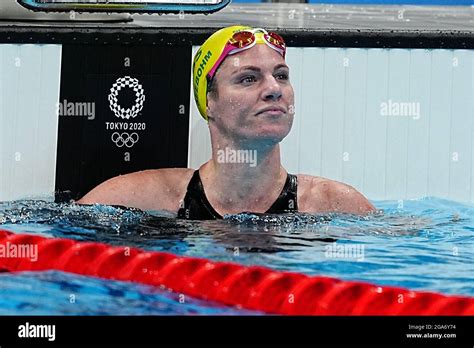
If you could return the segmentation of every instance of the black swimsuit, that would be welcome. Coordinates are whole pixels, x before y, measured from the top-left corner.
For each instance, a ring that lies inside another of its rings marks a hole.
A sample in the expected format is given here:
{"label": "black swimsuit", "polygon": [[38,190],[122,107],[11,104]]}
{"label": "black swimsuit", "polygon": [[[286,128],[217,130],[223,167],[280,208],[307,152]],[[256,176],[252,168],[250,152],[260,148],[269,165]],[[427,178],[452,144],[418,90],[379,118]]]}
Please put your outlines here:
{"label": "black swimsuit", "polygon": [[[203,220],[222,219],[222,216],[216,212],[207,199],[199,174],[199,170],[196,170],[193,175],[188,185],[186,195],[184,199],[183,205],[178,211],[178,218],[182,219]],[[279,196],[270,208],[265,212],[275,214],[299,211],[298,210],[297,201],[297,175],[288,174],[285,184]]]}

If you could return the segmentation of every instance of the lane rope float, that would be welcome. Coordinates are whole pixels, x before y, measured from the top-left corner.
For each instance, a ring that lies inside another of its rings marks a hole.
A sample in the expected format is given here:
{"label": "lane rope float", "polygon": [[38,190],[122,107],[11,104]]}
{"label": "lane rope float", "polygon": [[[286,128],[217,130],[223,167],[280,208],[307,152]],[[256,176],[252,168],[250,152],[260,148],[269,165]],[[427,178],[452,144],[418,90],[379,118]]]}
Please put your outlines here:
{"label": "lane rope float", "polygon": [[417,291],[389,286],[382,286],[356,281],[344,281],[336,278],[321,276],[310,276],[298,273],[277,271],[262,266],[245,266],[228,262],[215,262],[204,258],[184,257],[164,252],[149,252],[136,248],[110,246],[102,243],[77,241],[68,239],[50,238],[28,234],[17,234],[0,229],[0,246],[4,251],[8,248],[17,248],[22,245],[37,245],[38,258],[34,260],[26,258],[0,257],[0,272],[8,272],[56,270],[78,274],[122,281],[128,281],[157,286],[163,286],[175,292],[240,308],[262,311],[267,313],[289,315],[474,315],[474,297],[444,295],[431,292]]}

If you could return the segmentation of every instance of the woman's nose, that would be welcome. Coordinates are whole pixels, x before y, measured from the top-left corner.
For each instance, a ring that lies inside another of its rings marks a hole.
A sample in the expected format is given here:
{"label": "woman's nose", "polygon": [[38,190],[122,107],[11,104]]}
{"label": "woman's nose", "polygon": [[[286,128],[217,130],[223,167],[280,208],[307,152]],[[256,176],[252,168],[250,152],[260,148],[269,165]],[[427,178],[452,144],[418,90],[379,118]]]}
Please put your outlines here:
{"label": "woman's nose", "polygon": [[264,83],[263,96],[264,100],[278,100],[282,95],[282,88],[281,86],[275,78],[275,77],[271,76],[266,79]]}

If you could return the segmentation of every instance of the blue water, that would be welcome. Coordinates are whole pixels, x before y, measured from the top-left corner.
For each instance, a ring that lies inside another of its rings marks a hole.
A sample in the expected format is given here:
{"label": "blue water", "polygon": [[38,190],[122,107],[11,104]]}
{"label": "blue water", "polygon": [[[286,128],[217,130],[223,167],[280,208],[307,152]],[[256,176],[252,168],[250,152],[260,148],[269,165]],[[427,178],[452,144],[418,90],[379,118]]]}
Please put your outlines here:
{"label": "blue water", "polygon": [[[381,212],[365,217],[331,214],[322,216],[305,214],[267,215],[243,214],[228,216],[222,221],[182,221],[165,212],[144,212],[100,205],[86,206],[30,201],[0,203],[0,228],[18,232],[36,233],[48,237],[63,237],[86,241],[98,241],[116,245],[136,246],[147,250],[166,251],[182,255],[204,257],[214,260],[235,262],[248,265],[262,265],[279,270],[299,272],[311,275],[326,275],[348,280],[359,280],[384,285],[390,285],[449,294],[474,296],[474,205],[428,197],[416,200],[372,202]],[[165,290],[142,285],[98,279],[59,272],[39,272],[35,273],[0,274],[0,314],[80,314],[84,315],[105,314],[260,314],[183,297]]]}
{"label": "blue water", "polygon": [[22,272],[9,275],[5,274],[0,275],[0,314],[5,315],[193,315],[197,314],[218,315],[230,315],[241,314],[251,315],[259,313],[248,311],[240,311],[217,304],[201,301],[181,294],[177,294],[160,288],[124,282],[111,281],[54,271],[45,272]]}

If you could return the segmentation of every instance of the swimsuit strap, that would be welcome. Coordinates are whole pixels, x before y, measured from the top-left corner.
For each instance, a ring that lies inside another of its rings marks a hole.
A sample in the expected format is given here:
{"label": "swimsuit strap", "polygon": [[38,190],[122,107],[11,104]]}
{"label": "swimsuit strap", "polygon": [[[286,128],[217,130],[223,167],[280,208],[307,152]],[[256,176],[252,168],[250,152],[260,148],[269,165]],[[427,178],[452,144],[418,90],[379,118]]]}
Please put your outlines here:
{"label": "swimsuit strap", "polygon": [[[184,219],[203,220],[222,219],[221,215],[217,213],[208,200],[205,194],[201,179],[200,180],[199,170],[195,170],[188,185],[183,204],[178,211],[178,218]],[[274,214],[298,211],[297,200],[297,175],[288,174],[285,184],[279,196],[266,213],[274,213]]]}
{"label": "swimsuit strap", "polygon": [[298,212],[297,199],[297,176],[292,174],[288,173],[286,181],[284,186],[279,196],[273,204],[267,211],[266,213],[271,213],[275,214],[291,212]]}
{"label": "swimsuit strap", "polygon": [[187,188],[187,192],[182,206],[178,212],[178,218],[198,220],[203,220],[222,219],[222,215],[218,214],[209,202],[205,194],[201,179],[200,180],[199,170],[195,170]]}

